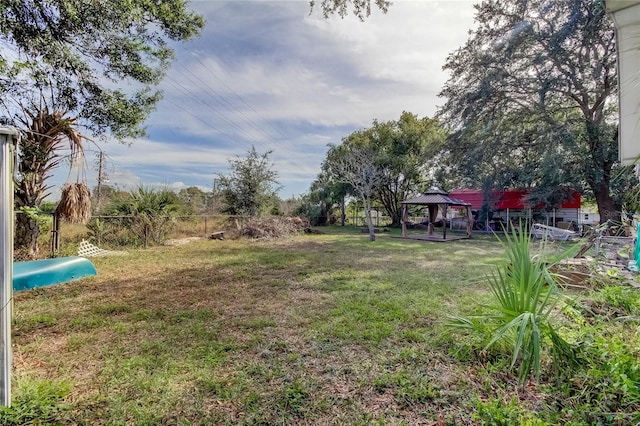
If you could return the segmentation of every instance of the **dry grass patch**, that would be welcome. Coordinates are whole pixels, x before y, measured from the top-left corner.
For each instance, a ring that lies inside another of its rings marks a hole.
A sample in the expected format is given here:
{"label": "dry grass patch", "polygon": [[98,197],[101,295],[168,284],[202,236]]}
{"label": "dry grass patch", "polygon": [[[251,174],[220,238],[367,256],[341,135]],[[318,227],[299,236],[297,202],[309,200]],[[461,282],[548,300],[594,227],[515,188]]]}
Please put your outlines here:
{"label": "dry grass patch", "polygon": [[[478,286],[478,273],[499,258],[500,248],[491,241],[479,239],[444,244],[403,241],[384,236],[369,244],[366,235],[301,235],[282,241],[196,241],[186,245],[134,251],[127,257],[95,259],[98,277],[15,295],[15,376],[38,382],[62,380],[72,388],[58,411],[48,419],[51,423],[72,424],[426,424],[448,423],[470,424],[476,398],[489,393],[508,394],[501,384],[488,386],[472,374],[451,340],[440,336],[439,319],[463,302],[482,293]],[[18,379],[16,393],[23,391]]]}

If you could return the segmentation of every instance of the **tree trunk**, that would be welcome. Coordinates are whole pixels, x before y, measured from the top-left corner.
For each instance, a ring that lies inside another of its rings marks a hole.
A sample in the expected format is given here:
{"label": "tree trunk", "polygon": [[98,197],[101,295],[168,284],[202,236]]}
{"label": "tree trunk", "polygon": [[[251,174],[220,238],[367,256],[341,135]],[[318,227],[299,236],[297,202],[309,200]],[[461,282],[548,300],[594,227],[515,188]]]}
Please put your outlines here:
{"label": "tree trunk", "polygon": [[320,209],[319,216],[317,220],[317,225],[319,226],[323,226],[327,224],[328,222],[328,211],[327,204],[323,202],[320,202]]}
{"label": "tree trunk", "polygon": [[14,248],[18,253],[18,257],[22,257],[26,260],[32,260],[37,258],[39,251],[39,246],[38,242],[40,234],[40,228],[37,220],[22,212],[18,212],[16,215],[16,223],[14,237]]}
{"label": "tree trunk", "polygon": [[340,206],[341,208],[341,226],[345,227],[346,213],[345,198],[344,194],[341,198]]}
{"label": "tree trunk", "polygon": [[592,188],[594,193],[596,200],[600,217],[600,223],[603,223],[607,221],[611,221],[615,224],[621,224],[621,213],[620,209],[617,209],[614,200],[611,198],[609,190],[609,185],[603,182],[602,182]]}
{"label": "tree trunk", "polygon": [[391,215],[392,222],[390,226],[394,228],[400,227],[401,225],[401,211],[399,210],[394,210],[393,213],[392,217]]}
{"label": "tree trunk", "polygon": [[371,213],[371,201],[367,199],[364,200],[365,210],[365,214],[367,222],[370,237],[370,241],[375,241],[375,231],[372,220]]}
{"label": "tree trunk", "polygon": [[[603,152],[595,151],[595,147],[603,145],[604,141],[599,141],[599,127],[590,122],[587,127],[591,142],[589,143],[593,152],[592,168],[587,173],[587,181],[595,196],[601,223],[610,221],[615,225],[620,225],[622,220],[622,208],[616,204],[612,197],[610,192],[612,168],[615,160],[611,157],[617,158],[618,131],[616,130],[614,134],[609,141],[608,149]],[[611,154],[615,151],[615,157]]]}
{"label": "tree trunk", "polygon": [[[379,198],[386,212],[392,220],[391,227],[400,227],[402,220],[402,211],[400,205],[397,201],[398,197],[397,194],[392,193],[384,190],[379,193]],[[401,197],[404,197],[404,190],[400,194]]]}

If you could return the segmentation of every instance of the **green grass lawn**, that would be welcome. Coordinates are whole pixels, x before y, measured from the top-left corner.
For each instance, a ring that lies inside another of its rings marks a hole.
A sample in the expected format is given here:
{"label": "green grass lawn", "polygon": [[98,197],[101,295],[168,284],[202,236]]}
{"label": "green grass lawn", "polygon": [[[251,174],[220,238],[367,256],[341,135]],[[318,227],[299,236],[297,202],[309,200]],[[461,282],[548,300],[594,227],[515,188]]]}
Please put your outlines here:
{"label": "green grass lawn", "polygon": [[14,311],[14,412],[1,418],[7,424],[339,424],[512,424],[513,418],[535,424],[536,418],[553,421],[561,388],[548,377],[519,389],[516,377],[507,371],[510,355],[487,354],[474,345],[473,338],[448,334],[442,325],[447,315],[472,313],[488,294],[484,274],[503,259],[503,249],[490,237],[444,243],[401,240],[382,233],[372,244],[366,234],[332,232],[322,235],[304,235],[276,242],[202,240],[184,245],[131,251],[127,256],[95,258],[98,276],[77,282],[15,294]]}

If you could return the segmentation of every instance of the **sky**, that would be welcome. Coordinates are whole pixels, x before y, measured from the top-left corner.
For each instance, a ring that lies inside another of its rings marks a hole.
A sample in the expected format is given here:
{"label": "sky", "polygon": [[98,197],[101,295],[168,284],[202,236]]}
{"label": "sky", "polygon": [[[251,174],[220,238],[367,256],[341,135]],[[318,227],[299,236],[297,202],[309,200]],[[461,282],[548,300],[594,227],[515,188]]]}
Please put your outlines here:
{"label": "sky", "polygon": [[[342,138],[355,131],[370,127],[374,121],[397,120],[404,111],[431,118],[445,101],[437,96],[448,76],[442,69],[448,54],[464,44],[473,25],[473,2],[464,0],[395,1],[386,15],[376,9],[363,23],[354,17],[324,19],[319,9],[310,14],[308,0],[298,1],[191,1],[188,7],[204,16],[206,25],[200,37],[176,46],[176,59],[160,87],[165,95],[146,122],[147,136],[127,145],[111,142],[99,145],[104,152],[108,185],[130,190],[140,185],[167,187],[178,190],[192,185],[210,192],[217,174],[229,174],[229,160],[244,157],[253,145],[259,153],[271,151],[270,158],[281,185],[280,197],[284,199],[305,194],[318,174],[329,144],[339,144]],[[86,149],[88,185],[97,185],[96,150],[90,146]],[[66,170],[57,172],[52,183],[63,184],[68,174]]]}

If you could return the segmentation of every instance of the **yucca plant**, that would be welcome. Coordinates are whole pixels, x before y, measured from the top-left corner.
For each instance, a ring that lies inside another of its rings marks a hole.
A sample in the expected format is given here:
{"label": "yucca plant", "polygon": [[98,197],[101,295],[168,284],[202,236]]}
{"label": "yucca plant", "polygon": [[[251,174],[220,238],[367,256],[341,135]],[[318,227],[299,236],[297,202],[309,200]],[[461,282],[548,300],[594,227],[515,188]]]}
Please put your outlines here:
{"label": "yucca plant", "polygon": [[556,331],[551,320],[552,314],[559,299],[559,291],[553,275],[549,271],[549,266],[541,255],[532,255],[530,248],[531,238],[529,233],[523,232],[509,234],[505,232],[505,241],[500,240],[505,249],[508,263],[487,277],[493,301],[482,306],[483,312],[479,315],[468,317],[451,317],[448,325],[452,328],[471,330],[481,335],[486,340],[485,351],[498,343],[504,344],[512,351],[510,368],[517,368],[520,381],[523,384],[532,372],[539,379],[541,368],[541,355],[543,346],[549,341],[553,347],[553,355],[572,358],[571,347]]}

